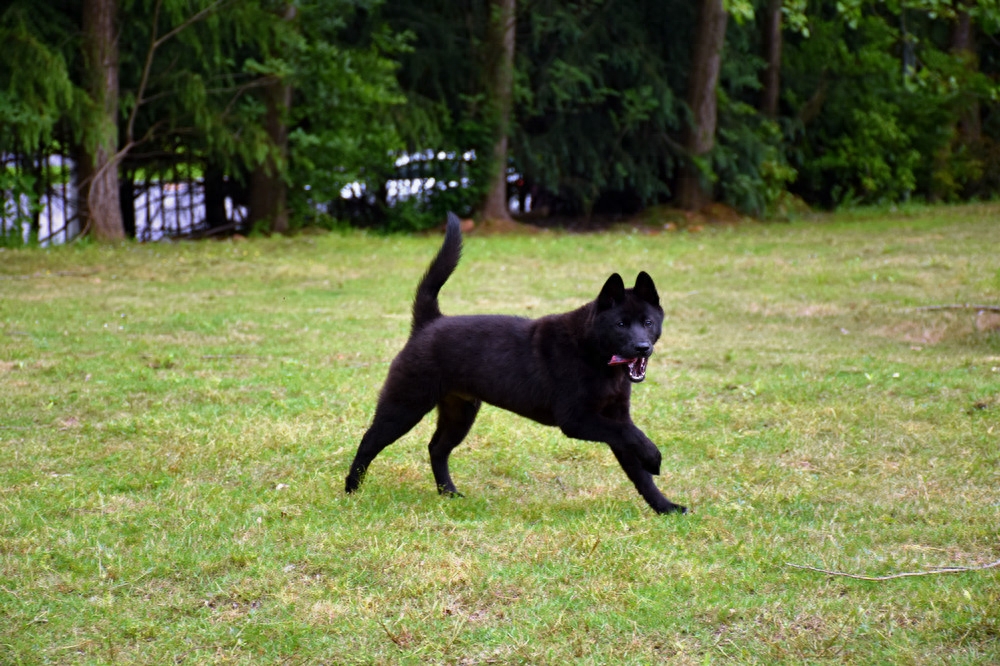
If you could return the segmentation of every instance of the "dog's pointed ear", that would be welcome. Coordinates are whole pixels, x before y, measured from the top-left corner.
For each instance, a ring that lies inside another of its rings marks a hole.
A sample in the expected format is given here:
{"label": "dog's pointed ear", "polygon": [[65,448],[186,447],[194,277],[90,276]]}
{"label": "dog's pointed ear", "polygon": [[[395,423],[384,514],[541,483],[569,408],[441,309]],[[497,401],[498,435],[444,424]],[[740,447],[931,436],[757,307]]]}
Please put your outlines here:
{"label": "dog's pointed ear", "polygon": [[618,274],[614,272],[607,280],[602,288],[597,300],[598,310],[604,310],[609,309],[617,304],[622,303],[625,299],[625,288],[623,278]]}
{"label": "dog's pointed ear", "polygon": [[638,274],[633,291],[634,294],[644,301],[659,308],[659,297],[652,279],[646,272],[643,271]]}

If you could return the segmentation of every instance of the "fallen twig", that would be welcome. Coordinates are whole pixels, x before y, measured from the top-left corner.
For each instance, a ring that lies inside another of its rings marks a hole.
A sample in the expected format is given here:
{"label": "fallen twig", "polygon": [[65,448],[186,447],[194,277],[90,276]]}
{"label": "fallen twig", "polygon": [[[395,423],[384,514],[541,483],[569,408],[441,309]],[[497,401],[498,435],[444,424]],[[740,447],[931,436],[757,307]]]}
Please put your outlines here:
{"label": "fallen twig", "polygon": [[206,354],[201,356],[201,358],[206,360],[227,359],[245,359],[266,358],[266,356],[255,354]]}
{"label": "fallen twig", "polygon": [[838,576],[861,580],[878,582],[901,578],[923,576],[948,573],[959,573],[984,570],[1000,566],[1000,559],[988,564],[969,567],[944,567],[923,571],[898,573],[884,576],[870,576],[827,570],[798,564],[786,563],[788,567],[821,573],[833,576]]}
{"label": "fallen twig", "polygon": [[376,618],[379,624],[382,628],[390,640],[399,648],[404,649],[406,645],[404,641],[399,637],[391,632],[385,624],[380,618]]}
{"label": "fallen twig", "polygon": [[922,311],[951,310],[969,310],[984,311],[1000,313],[1000,305],[989,305],[964,303],[965,304],[951,304],[927,306],[916,307],[915,310]]}

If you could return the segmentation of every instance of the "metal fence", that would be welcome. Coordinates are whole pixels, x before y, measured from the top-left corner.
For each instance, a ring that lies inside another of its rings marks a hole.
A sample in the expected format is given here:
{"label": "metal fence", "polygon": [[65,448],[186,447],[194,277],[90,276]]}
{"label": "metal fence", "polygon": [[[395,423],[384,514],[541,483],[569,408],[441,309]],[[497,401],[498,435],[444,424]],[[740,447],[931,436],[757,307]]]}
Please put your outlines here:
{"label": "metal fence", "polygon": [[[74,165],[70,156],[56,153],[38,155],[0,154],[0,244],[37,243],[44,246],[69,242],[82,232]],[[156,241],[161,239],[200,236],[211,233],[206,221],[206,185],[201,165],[175,161],[154,170],[144,163],[141,170],[124,164],[120,170],[120,193],[126,235],[141,241]],[[227,230],[241,229],[247,218],[247,208],[235,202],[231,196],[225,196]]]}
{"label": "metal fence", "polygon": [[[248,186],[217,173],[208,178],[205,164],[177,154],[150,159],[126,158],[119,166],[120,199],[125,235],[142,242],[248,232]],[[51,146],[40,154],[0,153],[0,245],[35,243],[44,246],[69,242],[85,231],[79,212],[79,186],[73,157]],[[467,188],[470,183],[470,165],[475,159],[475,152],[451,153],[426,151],[401,156],[396,163],[396,177],[380,184],[374,193],[363,183],[350,183],[331,201],[307,201],[315,211],[362,227],[378,223],[378,212],[406,201],[428,202],[432,197]],[[535,206],[536,188],[526,188],[518,172],[508,169],[508,203],[512,214],[530,213]]]}

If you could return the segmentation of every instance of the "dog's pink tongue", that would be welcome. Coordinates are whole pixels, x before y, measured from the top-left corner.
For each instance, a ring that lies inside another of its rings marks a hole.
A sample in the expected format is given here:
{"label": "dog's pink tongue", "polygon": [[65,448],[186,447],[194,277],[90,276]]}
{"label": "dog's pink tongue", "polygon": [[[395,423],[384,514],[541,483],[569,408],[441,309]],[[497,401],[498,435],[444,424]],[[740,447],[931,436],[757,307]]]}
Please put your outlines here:
{"label": "dog's pink tongue", "polygon": [[633,363],[638,359],[634,358],[625,358],[614,354],[608,364],[609,365],[629,364]]}

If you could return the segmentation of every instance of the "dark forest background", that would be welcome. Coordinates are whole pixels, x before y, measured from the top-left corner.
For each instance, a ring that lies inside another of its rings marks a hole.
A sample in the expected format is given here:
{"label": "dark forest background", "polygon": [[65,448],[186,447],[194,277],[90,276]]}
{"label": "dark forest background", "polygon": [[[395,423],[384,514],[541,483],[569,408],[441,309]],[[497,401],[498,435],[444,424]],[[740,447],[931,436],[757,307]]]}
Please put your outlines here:
{"label": "dark forest background", "polygon": [[64,236],[90,235],[101,241],[135,236],[142,193],[151,187],[186,182],[198,212],[184,235],[291,231],[307,225],[350,225],[405,231],[439,224],[446,210],[498,220],[632,215],[657,204],[694,212],[719,203],[757,217],[775,217],[795,208],[919,201],[993,200],[1000,192],[1000,9],[993,0],[680,1],[432,0],[14,0],[0,4],[0,230],[6,243],[44,240],[44,214],[58,194],[67,202]]}

